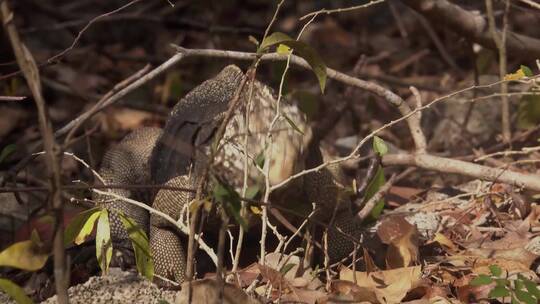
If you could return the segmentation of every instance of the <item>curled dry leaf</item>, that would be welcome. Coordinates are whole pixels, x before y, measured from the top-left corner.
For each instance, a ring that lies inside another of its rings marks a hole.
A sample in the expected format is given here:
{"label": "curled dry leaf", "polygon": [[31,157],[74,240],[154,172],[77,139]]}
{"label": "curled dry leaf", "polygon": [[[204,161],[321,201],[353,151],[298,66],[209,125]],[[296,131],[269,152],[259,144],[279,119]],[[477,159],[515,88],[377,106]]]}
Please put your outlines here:
{"label": "curled dry leaf", "polygon": [[[175,300],[174,304],[181,304],[188,303],[195,304],[216,303],[219,298],[220,289],[216,281],[211,279],[203,279],[203,280],[192,281],[192,301],[188,301],[188,282],[184,283],[181,290],[178,294]],[[228,304],[260,304],[261,302],[248,296],[242,289],[238,288],[231,284],[225,282],[221,303]]]}
{"label": "curled dry leaf", "polygon": [[261,275],[276,288],[281,288],[288,287],[289,284],[282,274],[278,271],[270,267],[264,265],[258,264],[258,267]]}
{"label": "curled dry leaf", "polygon": [[258,263],[253,263],[248,266],[238,271],[238,275],[237,277],[239,281],[238,284],[242,287],[246,287],[250,285],[254,280],[256,280],[260,273],[258,267]]}
{"label": "curled dry leaf", "polygon": [[382,222],[377,230],[377,234],[382,242],[389,245],[386,257],[386,263],[389,269],[411,266],[411,265],[418,261],[419,233],[415,226],[409,223],[404,217],[398,216],[389,217]]}
{"label": "curled dry leaf", "polygon": [[532,229],[540,227],[540,206],[536,204],[532,204],[531,207],[530,205],[531,211],[525,220],[526,221],[527,221]]}
{"label": "curled dry leaf", "polygon": [[358,285],[371,290],[376,296],[379,303],[400,303],[402,299],[406,296],[407,292],[419,286],[421,282],[421,266],[414,266],[388,270],[368,273],[364,272],[354,272],[348,268],[344,267],[341,269],[339,277],[341,280],[354,281],[353,276],[356,276],[356,281]]}
{"label": "curled dry leaf", "polygon": [[538,256],[538,255],[526,249],[525,249],[534,235],[527,231],[526,232],[528,225],[519,225],[521,229],[509,232],[502,238],[497,240],[484,242],[470,247],[466,250],[465,254],[488,259],[499,259],[519,262],[529,269]]}
{"label": "curled dry leaf", "polygon": [[503,273],[507,274],[511,276],[519,273],[526,277],[531,278],[536,277],[536,274],[525,265],[517,261],[512,260],[498,259],[479,259],[475,261],[475,263],[472,272],[476,274],[483,274],[490,275],[490,266],[495,265],[502,269]]}
{"label": "curled dry leaf", "polygon": [[481,299],[487,299],[489,293],[495,285],[495,283],[477,286],[471,286],[469,282],[473,279],[473,275],[467,275],[459,279],[454,282],[454,285],[457,289],[457,295],[458,299],[464,303],[477,303]]}
{"label": "curled dry leaf", "polygon": [[459,248],[455,245],[453,241],[448,238],[448,237],[441,233],[436,233],[432,241],[433,242],[437,242],[451,252],[455,253],[459,251]]}
{"label": "curled dry leaf", "polygon": [[[296,278],[296,280],[289,280],[280,272],[268,266],[258,264],[261,275],[270,283],[273,288],[272,293],[272,299],[278,299],[285,302],[297,302],[313,304],[318,303],[319,299],[323,298],[325,294],[323,291],[297,287],[306,287],[310,283],[304,280],[306,278]],[[267,289],[261,287],[261,291]]]}
{"label": "curled dry leaf", "polygon": [[329,294],[325,303],[332,302],[362,302],[377,303],[378,301],[377,297],[375,293],[372,289],[366,287],[362,287],[357,285],[352,282],[344,280],[336,280],[331,282],[330,289],[331,294]]}

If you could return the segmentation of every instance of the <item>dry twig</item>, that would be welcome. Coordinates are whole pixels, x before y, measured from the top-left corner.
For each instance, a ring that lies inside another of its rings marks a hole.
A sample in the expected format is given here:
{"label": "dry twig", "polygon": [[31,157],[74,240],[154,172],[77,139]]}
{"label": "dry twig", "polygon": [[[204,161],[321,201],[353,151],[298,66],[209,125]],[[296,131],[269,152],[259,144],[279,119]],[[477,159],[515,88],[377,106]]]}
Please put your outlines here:
{"label": "dry twig", "polygon": [[0,7],[3,25],[11,43],[17,62],[21,69],[34,98],[38,112],[39,126],[45,149],[47,170],[50,180],[49,187],[50,197],[49,209],[53,214],[55,219],[53,245],[55,286],[58,300],[60,304],[68,303],[67,290],[69,283],[69,272],[64,249],[63,208],[60,185],[61,170],[59,164],[57,153],[59,149],[55,142],[49,117],[42,91],[39,72],[34,58],[19,36],[13,20],[14,15],[8,5],[7,1],[1,1]]}

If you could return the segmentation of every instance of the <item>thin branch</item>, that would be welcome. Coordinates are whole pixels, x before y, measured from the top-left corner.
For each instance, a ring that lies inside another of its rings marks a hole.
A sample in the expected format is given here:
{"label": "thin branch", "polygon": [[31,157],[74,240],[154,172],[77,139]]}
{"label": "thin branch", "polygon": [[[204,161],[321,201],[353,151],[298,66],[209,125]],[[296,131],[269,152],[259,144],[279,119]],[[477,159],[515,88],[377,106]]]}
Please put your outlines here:
{"label": "thin branch", "polygon": [[26,96],[0,96],[0,101],[4,102],[5,101],[21,101],[26,99],[28,97]]}
{"label": "thin branch", "polygon": [[[108,191],[104,191],[96,189],[91,190],[96,193],[101,195],[110,197],[136,206],[144,209],[148,211],[149,213],[157,215],[163,218],[168,222],[172,224],[181,231],[187,235],[190,234],[190,228],[180,221],[175,220],[167,214],[153,208],[144,203],[131,199],[122,196]],[[205,251],[212,260],[215,265],[217,265],[217,256],[212,248],[213,247],[208,246],[200,236],[198,235],[194,237],[195,241],[199,244],[200,248]]]}
{"label": "thin branch", "polygon": [[[134,4],[142,0],[134,0],[126,4],[121,7],[109,12],[100,15],[88,21],[88,23],[80,30],[70,46],[59,53],[49,58],[44,62],[38,64],[37,67],[42,67],[56,62],[59,60],[72,50],[73,50],[79,41],[83,34],[90,26],[99,21],[117,13]],[[15,71],[15,72],[0,76],[0,81],[17,75],[23,71]]]}
{"label": "thin branch", "polygon": [[[113,93],[107,98],[103,98],[98,102],[100,105],[95,107],[88,111],[86,111],[73,120],[72,120],[54,133],[57,138],[65,135],[77,126],[82,124],[96,114],[115,103],[119,101],[128,94],[157,77],[179,62],[185,57],[181,54],[176,54],[165,62],[139,78],[124,88],[117,92]],[[13,176],[29,163],[32,157],[26,157],[10,169],[10,173],[9,174]],[[28,149],[33,152],[38,150],[41,145],[41,142],[37,142]],[[114,87],[111,92],[115,91]],[[139,75],[138,71],[135,75]],[[105,96],[109,95],[108,92]]]}
{"label": "thin branch", "polygon": [[455,61],[448,52],[445,47],[443,43],[435,31],[432,27],[429,21],[424,16],[420,14],[415,11],[414,12],[421,25],[427,33],[436,47],[443,60],[453,69],[458,72],[461,71],[459,67]]}
{"label": "thin branch", "polygon": [[303,20],[313,16],[316,16],[322,14],[326,14],[341,13],[366,8],[383,2],[386,0],[373,0],[369,2],[368,3],[351,7],[334,9],[330,10],[326,9],[324,9],[314,12],[312,12],[301,17],[300,20]]}
{"label": "thin branch", "polygon": [[[402,0],[402,2],[419,12],[436,24],[443,24],[454,31],[487,48],[496,49],[496,45],[492,36],[487,29],[487,22],[485,18],[475,12],[466,10],[455,4],[447,0]],[[534,38],[509,31],[507,31],[508,38],[506,46],[508,54],[521,60],[534,60],[540,57],[540,39]]]}
{"label": "thin branch", "polygon": [[8,36],[12,46],[18,64],[30,89],[37,107],[40,132],[43,139],[45,151],[47,151],[46,159],[47,171],[50,178],[50,198],[49,209],[53,214],[55,220],[54,225],[53,253],[55,286],[58,302],[61,304],[68,303],[67,290],[69,283],[69,272],[64,249],[63,205],[60,186],[61,182],[61,171],[57,157],[58,147],[55,142],[52,130],[52,126],[49,119],[45,101],[42,92],[39,71],[33,56],[19,36],[13,19],[14,17],[13,13],[9,7],[7,1],[2,1],[0,4],[1,15],[4,29]]}
{"label": "thin branch", "polygon": [[416,166],[424,169],[437,171],[443,173],[464,175],[484,180],[501,182],[519,187],[523,187],[535,191],[540,191],[540,176],[536,174],[525,174],[502,169],[498,169],[453,159],[426,154],[391,154],[383,156],[382,161],[384,165],[397,165]]}
{"label": "thin branch", "polygon": [[114,10],[100,15],[92,19],[80,30],[70,46],[61,52],[51,57],[47,61],[48,63],[52,63],[60,59],[73,49],[77,44],[85,31],[93,24],[97,21],[117,13],[143,0],[132,0],[126,4]]}
{"label": "thin branch", "polygon": [[[419,123],[411,126],[411,122],[408,118],[418,112],[430,107],[435,104],[451,97],[473,89],[488,88],[492,87],[506,81],[502,80],[487,85],[471,86],[451,93],[433,100],[425,105],[411,110],[407,103],[394,93],[376,84],[352,77],[327,67],[327,73],[328,77],[348,85],[363,89],[383,98],[387,101],[396,106],[403,116],[386,124],[375,130],[359,142],[350,155],[325,163],[313,168],[302,171],[275,185],[272,187],[279,188],[295,179],[310,173],[318,171],[330,165],[339,163],[347,160],[356,155],[360,148],[377,133],[406,119],[411,130],[420,130],[415,141],[415,146],[421,146],[422,136]],[[186,49],[176,46],[177,50],[187,57],[194,56],[225,58],[243,60],[251,60],[255,58],[257,54],[251,53],[230,51],[216,50]],[[498,170],[488,167],[471,164],[477,166],[474,175],[467,171],[460,169],[456,172],[438,164],[424,164],[418,161],[419,167],[444,172],[455,173],[479,178],[487,180],[494,180],[492,170]],[[539,179],[536,175],[530,175],[511,172],[507,173],[516,178],[505,179],[512,184],[520,184],[529,189],[538,189]],[[283,55],[273,53],[262,55],[261,60],[279,61],[287,59],[287,55]],[[292,54],[291,59],[291,63],[310,70],[309,64],[303,59]],[[456,160],[445,158],[438,158],[436,161],[444,163]],[[415,165],[415,162],[410,160],[409,165]],[[387,164],[390,159],[388,155],[386,157]],[[478,172],[486,172],[491,174],[483,174]],[[528,79],[533,81],[536,77]],[[404,164],[402,158],[401,163],[395,164]],[[439,166],[441,170],[436,170]],[[502,176],[507,177],[504,173]],[[425,157],[432,157],[428,155]],[[467,164],[471,163],[461,162]],[[444,171],[447,169],[451,171]]]}
{"label": "thin branch", "polygon": [[[498,51],[499,59],[499,78],[503,80],[507,72],[507,55],[506,46],[508,26],[508,16],[510,4],[510,0],[505,0],[505,9],[503,19],[503,26],[501,36],[497,33],[492,0],[485,0],[489,29],[491,36],[492,36]],[[508,92],[508,84],[504,81],[500,86],[501,100],[501,124],[503,141],[507,143],[509,142],[511,137],[510,116],[510,108],[507,94]]]}
{"label": "thin branch", "polygon": [[531,0],[517,0],[520,1],[534,8],[539,9],[540,9],[540,4],[535,2]]}
{"label": "thin branch", "polygon": [[[106,103],[110,103],[109,99],[117,93],[126,88],[135,81],[142,78],[146,74],[150,68],[149,63],[135,73],[124,80],[117,84],[98,101],[88,112],[91,113],[97,113],[103,108]],[[66,145],[74,135],[79,127],[85,123],[93,114],[89,114],[85,119],[76,120],[71,129],[67,135],[64,141],[64,145]]]}
{"label": "thin branch", "polygon": [[381,187],[379,189],[365,204],[362,209],[357,213],[356,217],[362,221],[367,218],[373,209],[376,205],[376,203],[382,199],[395,183],[406,177],[406,176],[415,171],[415,167],[411,167],[400,173],[399,175],[393,174],[387,182]]}

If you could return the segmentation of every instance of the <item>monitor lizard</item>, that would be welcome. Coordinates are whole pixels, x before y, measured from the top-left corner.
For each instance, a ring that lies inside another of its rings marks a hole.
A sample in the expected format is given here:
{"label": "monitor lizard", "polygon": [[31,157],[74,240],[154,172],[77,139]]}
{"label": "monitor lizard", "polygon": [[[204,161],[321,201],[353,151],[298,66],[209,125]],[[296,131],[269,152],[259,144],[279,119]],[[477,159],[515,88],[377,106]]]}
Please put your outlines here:
{"label": "monitor lizard", "polygon": [[[221,122],[231,100],[245,75],[238,66],[228,65],[216,76],[202,83],[191,91],[174,106],[164,128],[142,128],[134,131],[105,153],[99,172],[107,184],[154,184],[195,188],[202,168],[208,165],[208,155],[215,131]],[[316,166],[330,157],[311,140],[311,129],[304,115],[299,108],[286,100],[281,100],[279,110],[282,114],[275,122],[271,132],[267,131],[276,114],[277,102],[272,89],[255,79],[252,84],[248,82],[240,95],[241,101],[229,122],[212,165],[213,170],[240,193],[243,183],[245,154],[249,159],[247,170],[248,184],[260,183],[264,172],[254,164],[258,155],[267,155],[261,168],[267,167],[270,185],[276,185],[298,172]],[[338,165],[333,165],[295,179],[273,193],[270,199],[271,203],[298,210],[304,210],[306,215],[312,210],[312,202],[316,206],[313,218],[327,223],[335,215],[334,224],[344,232],[360,239],[361,229],[351,210],[351,200],[347,192],[345,179]],[[154,260],[155,274],[180,283],[185,279],[186,253],[186,237],[160,216],[150,215],[143,209],[122,201],[108,199],[102,195],[95,195],[94,199],[101,205],[111,210],[111,232],[114,245],[130,248],[127,234],[114,210],[119,210],[131,217],[149,234],[150,247]],[[179,218],[182,208],[193,200],[194,193],[161,189],[154,195],[143,191],[124,189],[112,189],[115,193],[127,197],[138,198],[175,219]],[[353,248],[351,240],[332,229],[329,233],[329,255],[332,262],[338,261],[350,254]],[[168,285],[160,279],[156,279],[162,285]],[[249,99],[251,84],[254,91]]]}

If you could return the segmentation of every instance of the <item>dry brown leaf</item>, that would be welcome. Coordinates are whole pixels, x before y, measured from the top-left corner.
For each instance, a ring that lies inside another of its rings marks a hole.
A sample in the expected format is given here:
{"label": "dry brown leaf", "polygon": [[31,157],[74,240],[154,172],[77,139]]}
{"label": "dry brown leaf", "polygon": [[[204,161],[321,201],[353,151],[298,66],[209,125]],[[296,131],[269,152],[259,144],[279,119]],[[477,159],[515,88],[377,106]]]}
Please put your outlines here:
{"label": "dry brown leaf", "polygon": [[433,269],[428,270],[432,278],[437,278],[437,282],[441,285],[446,286],[452,283],[459,277],[461,277],[461,271],[456,267],[452,266],[440,265],[440,264],[436,266],[432,264],[430,268],[433,267]]}
{"label": "dry brown leaf", "polygon": [[423,189],[409,187],[397,186],[392,186],[389,191],[388,193],[390,194],[399,196],[405,199],[410,200],[424,191]]}
{"label": "dry brown leaf", "polygon": [[[188,302],[188,282],[183,283],[181,291],[178,294],[175,300],[175,304],[181,304],[188,303],[195,304],[216,303],[219,296],[219,289],[216,281],[209,279],[204,279],[200,280],[192,281],[192,301]],[[222,302],[220,303],[229,304],[260,304],[261,302],[250,297],[241,289],[238,288],[231,284],[225,283],[224,288]]]}
{"label": "dry brown leaf", "polygon": [[503,238],[496,240],[482,243],[480,248],[485,249],[504,249],[523,248],[529,242],[533,235],[528,232],[528,226],[521,226],[522,228],[521,230],[511,231],[506,234]]}
{"label": "dry brown leaf", "polygon": [[292,287],[289,293],[282,294],[279,298],[281,302],[287,302],[289,303],[294,302],[312,304],[319,303],[319,299],[323,298],[327,295],[325,292],[317,290],[309,290],[300,288],[296,288]]}
{"label": "dry brown leaf", "polygon": [[431,284],[432,285],[426,286],[425,285],[425,290],[424,299],[427,299],[431,301],[431,300],[435,298],[438,299],[445,299],[448,297],[449,291],[448,293],[448,288],[447,286],[443,286]]}
{"label": "dry brown leaf", "polygon": [[511,260],[519,262],[524,265],[529,269],[538,256],[532,253],[524,248],[513,248],[511,249],[469,249],[465,254],[486,258],[494,259],[498,259]]}
{"label": "dry brown leaf", "polygon": [[260,272],[263,277],[264,278],[270,282],[274,288],[279,289],[283,289],[290,286],[288,282],[279,271],[267,266],[259,264],[257,264]]}
{"label": "dry brown leaf", "polygon": [[335,280],[331,282],[330,289],[331,294],[328,295],[327,300],[329,302],[355,302],[361,302],[378,303],[377,297],[375,293],[372,289],[366,287],[362,287],[357,285],[352,282],[343,280]]}
{"label": "dry brown leaf", "polygon": [[376,265],[369,252],[365,247],[362,247],[363,251],[363,255],[365,263],[366,271],[368,273],[373,272],[379,270],[379,269]]}
{"label": "dry brown leaf", "polygon": [[258,263],[252,263],[252,264],[242,269],[237,272],[239,281],[240,287],[246,287],[248,286],[259,276],[260,272],[259,270]]}
{"label": "dry brown leaf", "polygon": [[303,278],[295,278],[299,280],[292,282],[285,278],[282,273],[268,266],[257,264],[261,274],[273,287],[271,299],[279,299],[282,301],[289,301],[313,304],[316,304],[317,300],[325,296],[326,294],[318,290],[312,290],[305,288],[299,288],[295,287],[295,284],[306,286],[310,283],[306,281],[300,283],[301,280],[306,280]]}
{"label": "dry brown leaf", "polygon": [[480,299],[487,299],[489,293],[495,285],[495,283],[485,285],[477,286],[472,286],[469,284],[473,277],[472,275],[467,275],[454,282],[454,285],[457,289],[457,295],[458,299],[464,303],[478,303]]}
{"label": "dry brown leaf", "polygon": [[418,286],[421,282],[421,266],[414,266],[369,273],[363,272],[354,272],[348,268],[344,267],[340,270],[340,279],[354,282],[353,276],[356,276],[356,281],[358,285],[370,289],[376,294],[377,298],[380,303],[398,303],[404,298],[408,291]]}
{"label": "dry brown leaf", "polygon": [[531,211],[527,217],[525,221],[527,221],[532,229],[540,226],[540,205],[534,204],[530,205]]}
{"label": "dry brown leaf", "polygon": [[437,232],[431,242],[437,242],[441,245],[448,249],[452,252],[454,252],[454,253],[459,251],[459,248],[447,237],[444,234]]}
{"label": "dry brown leaf", "polygon": [[[282,274],[284,279],[288,281],[292,285],[294,281],[299,282],[300,276],[303,280],[308,282],[307,289],[316,290],[325,285],[315,275],[314,277],[313,270],[309,267],[305,268],[307,267],[301,262],[301,258],[295,255],[289,256],[284,260],[282,254],[273,252],[266,255],[266,260],[265,266],[269,267],[276,270],[279,269],[287,269],[287,271]],[[298,268],[302,267],[302,269]]]}
{"label": "dry brown leaf", "polygon": [[476,261],[472,272],[476,274],[485,274],[489,275],[490,271],[489,266],[494,265],[498,266],[505,272],[511,274],[520,273],[527,277],[531,276],[536,277],[536,274],[528,267],[520,262],[512,260],[498,259],[481,259]]}
{"label": "dry brown leaf", "polygon": [[400,216],[395,216],[393,217],[389,217],[382,222],[378,228],[377,234],[383,242],[389,245],[386,256],[386,263],[389,269],[411,266],[411,265],[418,261],[418,243],[419,233],[415,226],[406,221],[404,217]]}
{"label": "dry brown leaf", "polygon": [[132,130],[138,128],[142,125],[144,121],[152,118],[153,114],[148,112],[142,111],[126,108],[115,109],[110,117],[112,123],[116,125],[119,129],[124,130]]}

